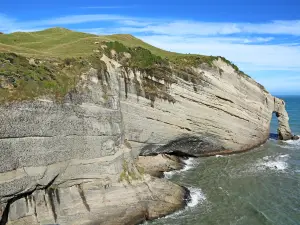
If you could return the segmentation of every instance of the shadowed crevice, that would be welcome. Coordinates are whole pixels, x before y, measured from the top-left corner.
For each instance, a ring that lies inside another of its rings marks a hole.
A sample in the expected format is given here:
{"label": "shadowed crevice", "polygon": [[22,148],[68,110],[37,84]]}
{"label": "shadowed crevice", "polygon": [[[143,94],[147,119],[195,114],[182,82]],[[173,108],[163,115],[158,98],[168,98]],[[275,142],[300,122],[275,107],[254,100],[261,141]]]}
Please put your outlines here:
{"label": "shadowed crevice", "polygon": [[86,198],[83,190],[81,185],[77,185],[78,191],[84,205],[89,212],[90,210],[90,208],[86,200]]}

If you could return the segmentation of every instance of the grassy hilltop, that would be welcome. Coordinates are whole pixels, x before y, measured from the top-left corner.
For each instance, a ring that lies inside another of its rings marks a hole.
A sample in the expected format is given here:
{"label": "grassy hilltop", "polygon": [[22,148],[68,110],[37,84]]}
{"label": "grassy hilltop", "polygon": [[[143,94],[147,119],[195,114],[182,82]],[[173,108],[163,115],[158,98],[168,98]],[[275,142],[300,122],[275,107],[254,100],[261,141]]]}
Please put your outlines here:
{"label": "grassy hilltop", "polygon": [[[234,64],[222,57],[187,54],[181,54],[167,51],[154,47],[131,35],[126,34],[122,34],[99,36],[85,33],[77,32],[62,28],[51,28],[42,31],[32,32],[19,32],[8,34],[0,34],[0,103],[10,101],[31,99],[43,95],[53,95],[58,99],[62,99],[64,95],[75,87],[81,73],[87,71],[91,66],[101,71],[105,70],[105,66],[100,59],[103,54],[116,59],[125,67],[137,68],[146,72],[146,73],[159,79],[164,79],[166,82],[173,83],[172,73],[177,76],[196,85],[200,83],[200,79],[193,72],[189,67],[204,64],[210,67],[214,67],[213,60],[220,58],[232,66],[238,74],[245,75]],[[156,88],[154,84],[151,84],[151,95],[157,95],[160,90]],[[124,56],[127,53],[131,54],[129,58]],[[172,64],[173,72],[169,71]],[[222,73],[221,68],[218,72]]]}
{"label": "grassy hilltop", "polygon": [[111,41],[112,42],[117,41],[129,47],[142,47],[149,50],[154,54],[164,57],[168,57],[181,54],[165,51],[150,45],[131,35],[125,34],[120,34],[100,36],[85,33],[77,32],[62,28],[52,28],[41,31],[33,32],[18,32],[10,34],[4,34],[0,35],[0,52],[13,52],[28,56],[32,56],[63,57],[73,57],[90,55],[95,48],[95,42]]}
{"label": "grassy hilltop", "polygon": [[123,34],[105,35],[101,36],[73,31],[63,28],[51,28],[45,30],[34,32],[17,32],[9,34],[4,34],[0,35],[0,52],[12,52],[26,56],[39,57],[58,57],[62,58],[71,57],[87,56],[93,53],[93,50],[97,49],[94,43],[101,42],[118,42],[128,47],[141,47],[145,49],[150,50],[152,54],[171,60],[177,60],[183,57],[190,60],[193,58],[202,58],[202,61],[211,61],[217,57],[191,54],[182,54],[163,50],[146,43],[139,39],[129,34]]}

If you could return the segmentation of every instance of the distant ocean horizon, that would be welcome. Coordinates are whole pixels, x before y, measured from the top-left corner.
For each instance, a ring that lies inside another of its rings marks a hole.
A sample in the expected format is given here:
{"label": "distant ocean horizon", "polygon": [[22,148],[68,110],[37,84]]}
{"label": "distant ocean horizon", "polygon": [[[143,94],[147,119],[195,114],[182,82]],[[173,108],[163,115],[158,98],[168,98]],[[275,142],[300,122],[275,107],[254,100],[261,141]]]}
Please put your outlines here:
{"label": "distant ocean horizon", "polygon": [[[239,154],[224,156],[216,156],[212,157],[186,160],[186,168],[180,171],[166,173],[166,178],[174,182],[189,188],[191,192],[192,200],[185,209],[163,218],[147,223],[157,225],[300,225],[300,140],[294,141],[281,141],[270,139],[265,144],[251,151]],[[290,120],[290,124],[293,134],[300,135],[300,95],[275,95],[285,101]],[[270,133],[277,133],[277,117],[274,115],[271,122]]]}

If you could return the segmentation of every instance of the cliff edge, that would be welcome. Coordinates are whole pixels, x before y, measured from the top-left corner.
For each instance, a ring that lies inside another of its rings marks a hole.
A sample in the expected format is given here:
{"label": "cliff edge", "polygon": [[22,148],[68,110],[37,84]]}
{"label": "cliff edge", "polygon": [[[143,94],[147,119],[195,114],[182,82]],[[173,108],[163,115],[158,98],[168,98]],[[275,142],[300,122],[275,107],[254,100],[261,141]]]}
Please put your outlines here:
{"label": "cliff edge", "polygon": [[[279,122],[279,138],[284,140],[293,138],[289,125],[284,101],[273,96],[251,78],[242,72],[233,64],[222,57],[213,57],[193,55],[176,55],[164,52],[165,56],[153,54],[156,50],[122,44],[124,40],[112,41],[96,41],[98,37],[90,38],[92,51],[88,55],[76,56],[69,58],[35,56],[32,52],[26,54],[0,53],[0,127],[0,224],[133,224],[146,220],[157,218],[182,208],[189,197],[188,190],[166,180],[150,176],[137,162],[139,156],[166,154],[181,156],[202,156],[240,152],[252,149],[264,143],[269,137],[269,130],[272,114],[276,112]],[[84,36],[85,43],[90,39]]]}

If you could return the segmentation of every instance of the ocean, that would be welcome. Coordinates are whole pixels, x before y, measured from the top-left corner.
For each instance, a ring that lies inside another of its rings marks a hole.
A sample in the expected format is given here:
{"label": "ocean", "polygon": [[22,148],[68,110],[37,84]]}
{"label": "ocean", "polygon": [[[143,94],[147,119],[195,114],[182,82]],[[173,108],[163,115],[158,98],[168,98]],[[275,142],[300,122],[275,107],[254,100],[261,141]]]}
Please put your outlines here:
{"label": "ocean", "polygon": [[[165,173],[165,177],[176,183],[188,187],[191,192],[192,199],[188,204],[186,208],[165,217],[146,223],[153,225],[300,225],[300,140],[294,141],[280,141],[270,138],[265,144],[251,151],[234,155],[222,156],[216,156],[204,158],[192,159],[187,159],[185,168],[179,171],[174,171]],[[290,119],[290,125],[294,134],[300,135],[300,96],[277,96],[285,99]],[[271,124],[271,133],[276,133],[277,125],[277,119],[274,115]]]}

